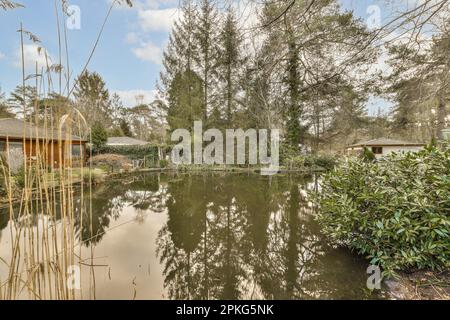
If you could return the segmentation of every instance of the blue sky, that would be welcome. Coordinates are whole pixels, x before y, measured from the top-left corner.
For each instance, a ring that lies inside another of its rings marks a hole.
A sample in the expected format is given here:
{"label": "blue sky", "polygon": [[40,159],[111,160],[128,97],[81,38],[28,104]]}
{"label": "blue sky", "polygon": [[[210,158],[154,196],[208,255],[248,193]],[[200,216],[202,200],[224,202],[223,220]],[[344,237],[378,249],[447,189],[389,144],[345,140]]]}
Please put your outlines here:
{"label": "blue sky", "polygon": [[[144,94],[144,102],[150,102],[153,97],[156,83],[161,69],[161,57],[173,20],[177,18],[176,8],[179,0],[138,0],[134,8],[123,7],[114,9],[107,24],[99,45],[89,66],[88,70],[94,70],[101,74],[110,90],[119,93],[126,105],[134,105],[136,94]],[[58,48],[54,0],[15,0],[24,4],[25,8],[5,12],[0,10],[0,84],[2,91],[11,92],[21,81],[20,57],[19,53],[20,41],[17,31],[20,27],[20,23],[24,22],[24,29],[31,31],[39,37],[50,56],[56,61],[58,54]],[[87,60],[103,20],[108,10],[111,0],[72,0],[68,3],[80,7],[80,29],[68,30],[70,58],[70,64],[75,76]],[[379,1],[373,0],[339,0],[344,8],[352,10],[366,21],[369,15],[367,9]],[[388,105],[385,101],[372,98],[368,106],[372,114],[380,107],[385,110]],[[37,57],[36,47],[28,41],[26,50],[29,60],[44,59]],[[27,61],[27,72],[32,73],[33,61]]]}

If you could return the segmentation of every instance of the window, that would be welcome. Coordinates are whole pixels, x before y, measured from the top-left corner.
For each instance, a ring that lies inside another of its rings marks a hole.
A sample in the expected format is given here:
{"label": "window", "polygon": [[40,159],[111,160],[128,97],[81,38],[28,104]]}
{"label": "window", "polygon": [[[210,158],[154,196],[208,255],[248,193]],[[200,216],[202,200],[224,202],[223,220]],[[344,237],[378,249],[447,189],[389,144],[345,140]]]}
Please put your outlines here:
{"label": "window", "polygon": [[9,142],[8,147],[9,151],[15,150],[19,150],[23,151],[23,142]]}
{"label": "window", "polygon": [[9,142],[7,145],[8,158],[10,167],[12,171],[14,171],[19,168],[23,165],[24,157],[24,153],[23,142]]}
{"label": "window", "polygon": [[381,147],[372,147],[372,152],[375,154],[383,154],[383,148]]}
{"label": "window", "polygon": [[77,158],[81,158],[82,156],[82,146],[80,145],[72,145],[71,148],[71,153],[72,157]]}
{"label": "window", "polygon": [[6,151],[6,143],[2,141],[0,141],[0,153]]}

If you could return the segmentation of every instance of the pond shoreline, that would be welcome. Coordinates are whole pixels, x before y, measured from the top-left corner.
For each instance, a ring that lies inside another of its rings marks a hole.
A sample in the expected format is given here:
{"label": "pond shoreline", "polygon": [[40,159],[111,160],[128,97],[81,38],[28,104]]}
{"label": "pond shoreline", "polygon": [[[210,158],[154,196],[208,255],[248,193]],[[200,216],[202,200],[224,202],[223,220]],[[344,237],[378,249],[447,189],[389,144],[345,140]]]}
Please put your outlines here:
{"label": "pond shoreline", "polygon": [[[245,168],[239,167],[229,167],[217,166],[191,165],[191,166],[157,168],[151,168],[137,169],[129,171],[109,172],[103,172],[99,180],[93,181],[93,185],[97,185],[105,182],[109,180],[116,179],[127,175],[143,173],[168,172],[214,172],[237,173],[261,173],[261,167],[249,167]],[[275,175],[290,173],[304,174],[321,173],[326,171],[324,168],[318,167],[308,168],[290,169],[280,168]],[[20,197],[13,197],[11,203],[7,197],[0,196],[0,210],[8,208],[11,204],[14,205],[20,202]],[[84,180],[80,179],[72,182],[72,186],[78,186],[82,184]],[[55,186],[56,192],[59,192],[60,188],[59,184]],[[84,183],[84,185],[88,185],[88,183]],[[33,189],[33,193],[37,192]]]}
{"label": "pond shoreline", "polygon": [[384,281],[384,283],[388,289],[387,294],[388,298],[392,300],[450,300],[450,271],[437,272],[426,270],[419,270],[410,273],[402,272],[398,272],[399,279],[388,279]]}

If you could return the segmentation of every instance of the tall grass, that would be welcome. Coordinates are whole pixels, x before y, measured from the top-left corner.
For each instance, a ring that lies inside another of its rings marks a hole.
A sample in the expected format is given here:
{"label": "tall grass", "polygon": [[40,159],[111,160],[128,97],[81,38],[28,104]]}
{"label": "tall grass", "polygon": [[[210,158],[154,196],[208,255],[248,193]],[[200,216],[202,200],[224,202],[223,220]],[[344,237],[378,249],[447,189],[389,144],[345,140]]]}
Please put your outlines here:
{"label": "tall grass", "polygon": [[[76,202],[74,196],[76,192],[73,171],[81,172],[81,177],[89,176],[88,187],[90,192],[92,187],[91,168],[85,166],[84,161],[76,161],[69,150],[75,134],[82,138],[90,139],[90,131],[83,116],[69,100],[75,84],[70,83],[69,55],[67,31],[64,21],[68,16],[65,0],[55,0],[55,10],[59,52],[57,65],[51,62],[45,50],[40,50],[47,60],[46,65],[40,67],[36,62],[34,75],[26,75],[25,61],[24,44],[26,40],[41,44],[39,39],[20,25],[19,33],[21,42],[22,78],[23,88],[30,81],[35,80],[36,94],[33,107],[27,105],[24,90],[23,105],[23,115],[31,115],[24,119],[23,134],[23,147],[27,142],[26,135],[34,135],[29,150],[36,150],[32,159],[24,149],[23,165],[23,184],[21,189],[17,190],[14,174],[8,164],[11,160],[7,151],[0,167],[8,200],[10,253],[0,255],[0,299],[56,299],[67,300],[81,298],[95,299],[94,247],[91,240],[88,258],[82,255],[82,247],[75,226],[77,219],[80,226],[89,225],[92,239],[92,205],[84,197],[85,186],[82,178],[80,196]],[[51,92],[57,92],[61,95],[66,94],[67,100],[57,107],[53,106],[40,110],[39,101],[49,96]],[[89,283],[88,288],[76,288],[71,281],[74,277],[67,272],[78,267],[82,270],[90,269],[88,282],[83,271],[80,275],[80,284]],[[92,57],[112,8],[120,1],[116,0],[112,3],[87,62],[82,69],[84,71]],[[61,117],[58,108],[69,112]],[[58,149],[47,147],[53,143],[58,143]],[[38,127],[44,128],[46,133],[42,137]],[[10,142],[6,141],[8,151]],[[46,160],[52,159],[51,164]],[[66,56],[63,60],[63,51]]]}

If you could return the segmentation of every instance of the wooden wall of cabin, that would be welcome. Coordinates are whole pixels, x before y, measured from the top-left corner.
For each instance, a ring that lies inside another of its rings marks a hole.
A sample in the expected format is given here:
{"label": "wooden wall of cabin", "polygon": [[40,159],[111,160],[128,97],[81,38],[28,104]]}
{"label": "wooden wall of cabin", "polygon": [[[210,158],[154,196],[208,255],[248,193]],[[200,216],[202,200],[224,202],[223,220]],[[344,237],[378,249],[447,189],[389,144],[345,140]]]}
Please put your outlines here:
{"label": "wooden wall of cabin", "polygon": [[[80,160],[86,161],[86,144],[82,141],[72,141],[71,144],[64,141],[46,141],[26,140],[24,145],[22,139],[8,139],[9,143],[22,143],[24,153],[30,161],[37,161],[38,153],[41,159],[45,159],[47,165],[49,166],[58,167],[62,163],[69,165],[70,154],[72,150],[70,146],[73,145],[81,145],[82,157],[72,157],[73,166],[80,163]],[[0,139],[0,142],[6,147],[4,151],[7,151],[7,147],[6,139]]]}
{"label": "wooden wall of cabin", "polygon": [[60,143],[57,141],[45,141],[27,140],[25,143],[24,150],[27,157],[30,161],[37,160],[38,152],[41,159],[45,159],[47,165],[56,167],[59,166],[60,160],[64,161],[64,152],[60,155],[59,147]]}

